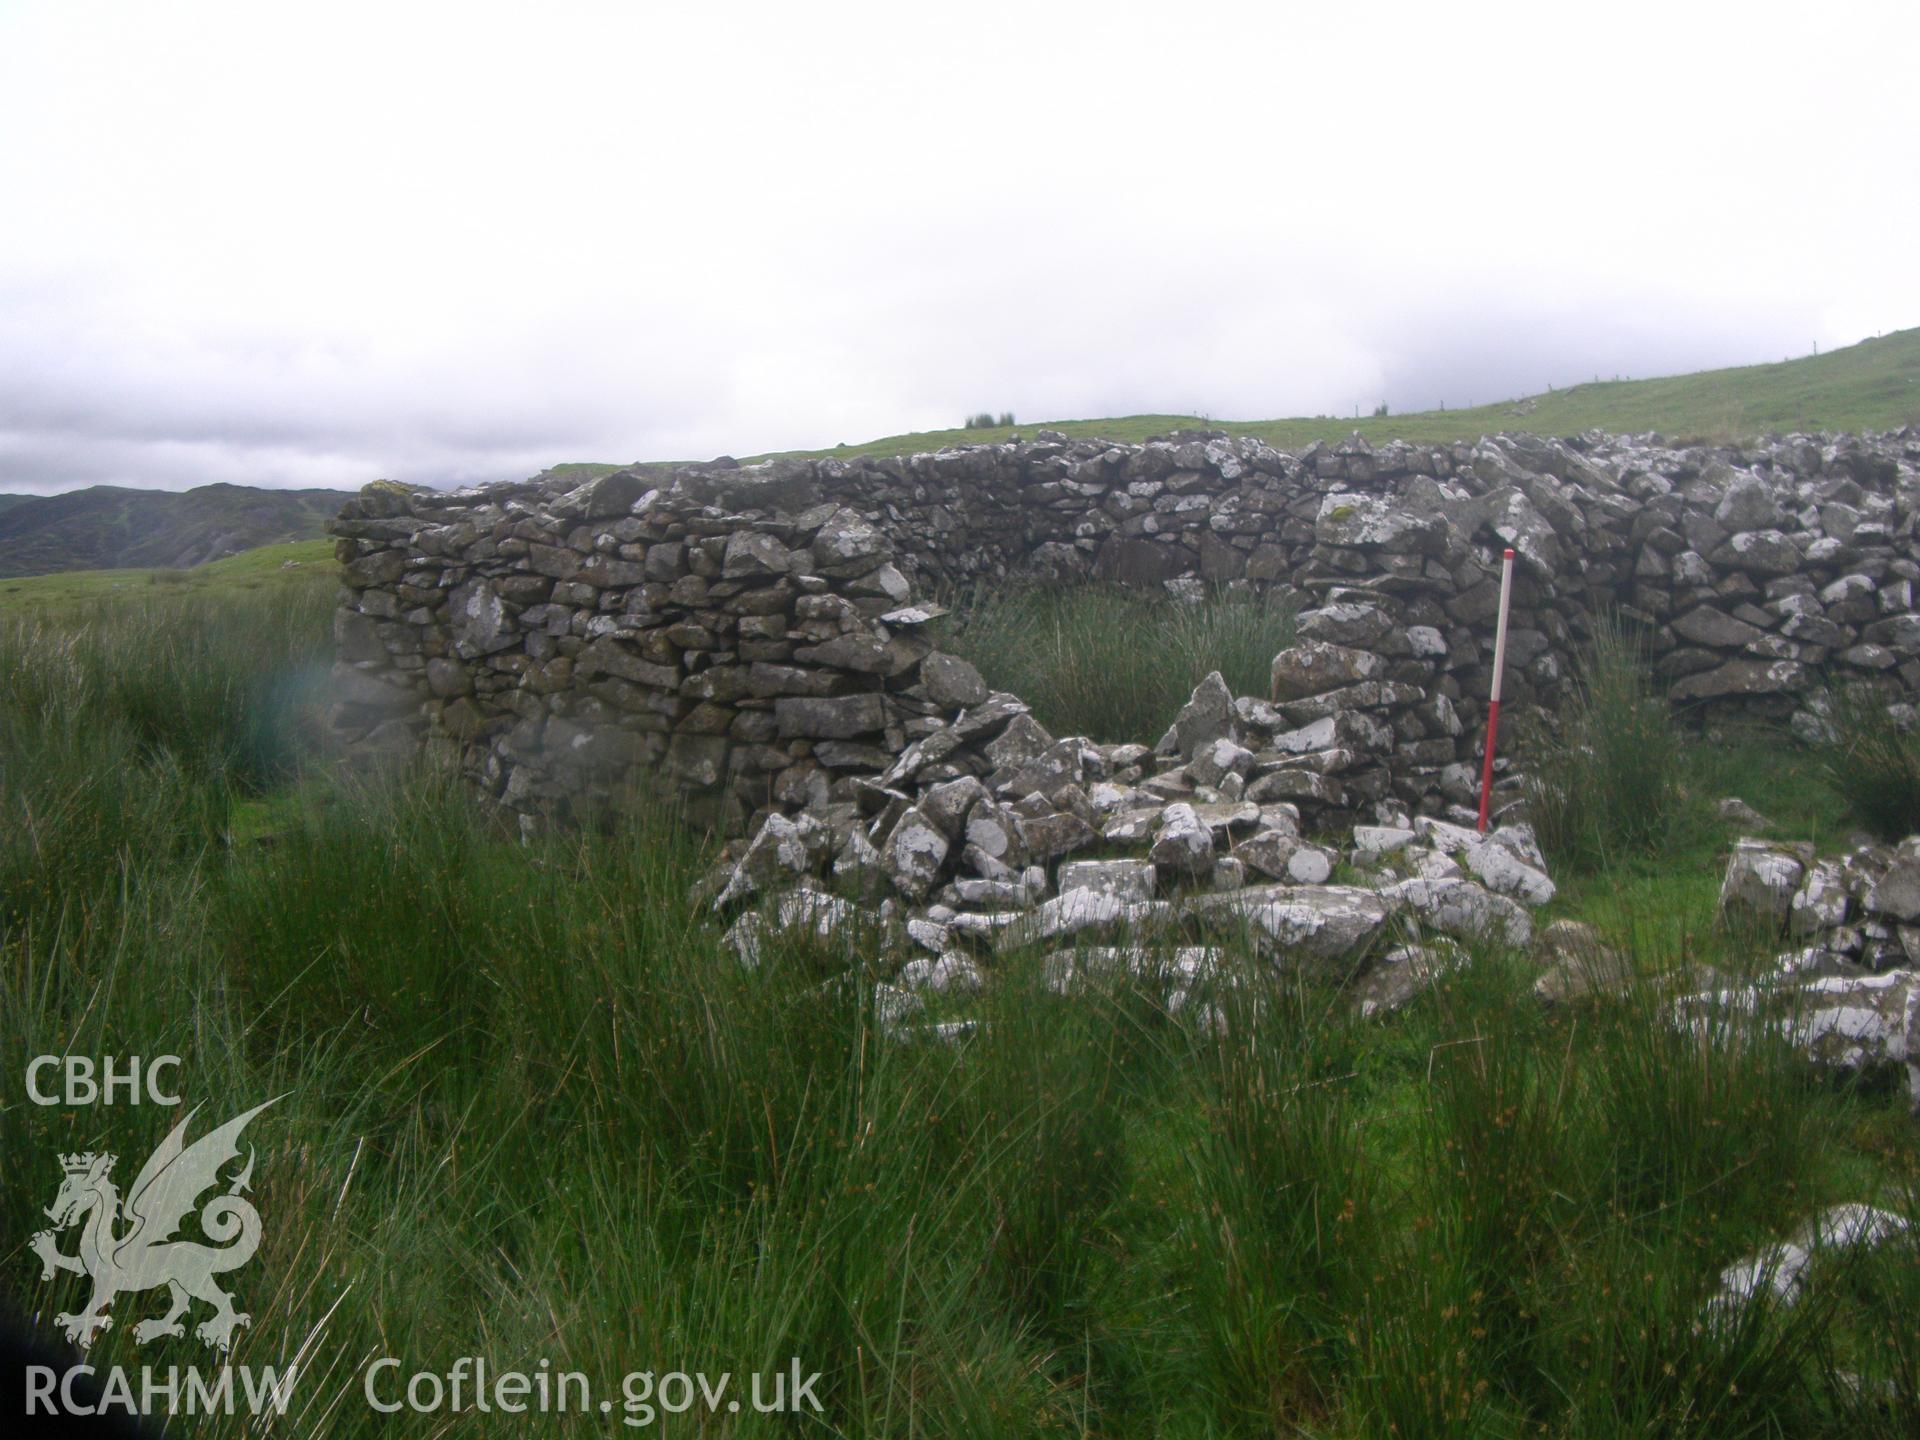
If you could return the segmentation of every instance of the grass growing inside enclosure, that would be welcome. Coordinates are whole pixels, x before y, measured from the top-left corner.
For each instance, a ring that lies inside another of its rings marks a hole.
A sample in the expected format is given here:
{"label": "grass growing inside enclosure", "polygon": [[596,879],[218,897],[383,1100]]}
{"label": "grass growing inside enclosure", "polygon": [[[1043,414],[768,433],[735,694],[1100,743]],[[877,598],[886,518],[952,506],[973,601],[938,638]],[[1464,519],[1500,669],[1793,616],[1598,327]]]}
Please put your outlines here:
{"label": "grass growing inside enclosure", "polygon": [[[1603,622],[1589,650],[1577,661],[1572,691],[1556,732],[1527,734],[1518,748],[1529,778],[1529,813],[1561,891],[1553,913],[1586,918],[1629,949],[1669,949],[1699,963],[1720,963],[1753,937],[1729,937],[1719,922],[1718,897],[1728,847],[1738,835],[1756,833],[1771,840],[1812,842],[1822,854],[1845,849],[1857,832],[1848,804],[1816,756],[1778,728],[1727,722],[1705,735],[1681,728],[1653,680],[1645,652],[1629,632]],[[1718,815],[1717,801],[1740,798],[1763,817],[1760,828]]]}
{"label": "grass growing inside enclosure", "polygon": [[1529,810],[1543,849],[1556,863],[1591,869],[1663,848],[1693,813],[1684,784],[1682,738],[1665,703],[1654,688],[1644,645],[1618,622],[1603,618],[1575,671],[1558,732],[1533,736],[1525,754],[1529,778]]}
{"label": "grass growing inside enclosure", "polygon": [[[1227,978],[1175,1011],[1159,981],[1114,973],[1063,996],[1031,954],[1002,957],[965,1043],[889,1041],[871,1009],[872,947],[775,946],[747,971],[687,895],[706,858],[664,810],[611,829],[518,840],[492,823],[454,778],[426,770],[359,785],[299,765],[298,725],[259,724],[324,647],[325,615],[257,595],[230,613],[91,612],[6,632],[0,814],[0,1070],[42,1053],[182,1055],[181,1090],[211,1124],[280,1095],[248,1131],[265,1242],[230,1283],[254,1318],[232,1356],[241,1365],[302,1363],[284,1433],[303,1435],[606,1435],[630,1371],[734,1372],[819,1371],[819,1416],[653,1416],[663,1433],[889,1436],[1889,1436],[1913,1433],[1915,1247],[1898,1245],[1838,1268],[1797,1306],[1758,1306],[1724,1328],[1702,1320],[1720,1269],[1839,1199],[1911,1207],[1918,1176],[1903,1096],[1819,1082],[1776,1040],[1676,1031],[1651,990],[1549,1013],[1532,1002],[1525,958],[1486,953],[1391,1021],[1358,1021],[1329,979],[1226,956]],[[0,1277],[41,1329],[84,1297],[77,1278],[43,1282],[24,1242],[45,1224],[63,1150],[112,1150],[135,1169],[179,1111],[0,1106]],[[582,1370],[612,1415],[375,1414],[362,1396],[364,1365],[382,1354],[442,1376],[463,1355],[503,1368]],[[192,1336],[136,1348],[129,1332],[157,1298],[123,1295],[93,1363],[206,1365]],[[1653,975],[1693,958],[1650,927],[1636,964]],[[271,844],[233,838],[232,813],[271,803]],[[214,1417],[194,1434],[258,1433],[246,1417]]]}
{"label": "grass growing inside enclosure", "polygon": [[1056,735],[1085,735],[1104,742],[1155,743],[1205,674],[1218,669],[1235,695],[1265,695],[1273,656],[1293,642],[1293,610],[1283,599],[1218,594],[1196,603],[1110,584],[1020,588],[965,597],[941,644],[975,663],[991,686],[1017,694],[1032,705],[1036,718]]}
{"label": "grass growing inside enclosure", "polygon": [[1914,727],[1910,704],[1904,718],[1891,707],[1900,694],[1879,685],[1859,684],[1837,687],[1832,693],[1832,739],[1821,756],[1824,775],[1858,821],[1883,839],[1898,840],[1920,829],[1920,728]]}

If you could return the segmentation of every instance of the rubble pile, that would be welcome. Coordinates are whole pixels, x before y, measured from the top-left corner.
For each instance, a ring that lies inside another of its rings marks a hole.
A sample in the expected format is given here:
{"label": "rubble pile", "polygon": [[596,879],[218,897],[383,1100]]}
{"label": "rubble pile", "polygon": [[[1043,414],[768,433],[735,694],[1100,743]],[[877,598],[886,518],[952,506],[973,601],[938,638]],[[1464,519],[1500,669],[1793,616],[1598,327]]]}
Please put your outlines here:
{"label": "rubble pile", "polygon": [[[995,957],[1025,946],[1049,950],[1044,962],[1063,989],[1104,964],[1170,976],[1175,1009],[1195,982],[1214,975],[1224,939],[1279,966],[1308,965],[1335,979],[1362,981],[1356,1000],[1368,1012],[1396,1008],[1459,961],[1458,941],[1524,945],[1532,938],[1531,908],[1551,901],[1555,889],[1528,828],[1510,823],[1484,835],[1466,825],[1392,809],[1380,758],[1395,744],[1393,724],[1370,714],[1387,702],[1369,692],[1367,708],[1332,708],[1298,726],[1270,702],[1232,696],[1218,673],[1206,676],[1157,748],[1051,737],[1013,696],[985,692],[941,729],[908,746],[887,771],[793,817],[773,815],[706,885],[715,906],[740,913],[725,938],[742,960],[756,964],[769,931],[795,930],[892,957],[900,973],[882,988],[881,1014],[908,1031],[919,993],[977,989]],[[1372,685],[1377,656],[1311,640],[1276,657],[1275,670],[1321,696]],[[1385,823],[1355,825],[1350,846],[1337,850],[1312,839],[1302,809],[1324,820],[1347,801],[1341,777],[1379,777],[1365,786]]]}
{"label": "rubble pile", "polygon": [[1722,884],[1721,907],[1729,922],[1790,943],[1760,980],[1741,986],[1715,984],[1682,999],[1680,1010],[1709,1024],[1758,1015],[1773,1024],[1819,1066],[1856,1075],[1905,1068],[1916,1109],[1920,1109],[1920,835],[1893,845],[1864,845],[1838,857],[1816,857],[1812,846],[1746,837],[1737,842]]}

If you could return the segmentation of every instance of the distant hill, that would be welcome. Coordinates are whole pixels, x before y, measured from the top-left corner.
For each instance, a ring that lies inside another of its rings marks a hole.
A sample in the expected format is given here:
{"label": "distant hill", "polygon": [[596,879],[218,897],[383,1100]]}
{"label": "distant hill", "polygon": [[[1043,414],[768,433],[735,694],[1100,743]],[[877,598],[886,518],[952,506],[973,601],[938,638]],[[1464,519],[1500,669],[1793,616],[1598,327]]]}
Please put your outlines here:
{"label": "distant hill", "polygon": [[[1375,443],[1397,438],[1437,444],[1517,429],[1555,437],[1595,428],[1623,434],[1655,431],[1674,441],[1734,441],[1772,432],[1891,429],[1920,421],[1920,329],[1915,327],[1816,356],[1656,379],[1598,381],[1469,409],[1414,412],[1384,417],[1310,417],[1256,421],[1229,421],[1184,415],[1144,415],[1108,419],[1040,421],[1005,427],[917,432],[828,449],[779,452],[799,456],[899,455],[1009,438],[1046,427],[1074,437],[1136,442],[1177,428],[1204,427],[1260,437],[1280,448],[1298,448],[1319,440],[1339,440],[1356,431]],[[955,407],[993,401],[992,395],[963,398]]]}
{"label": "distant hill", "polygon": [[40,575],[67,571],[136,568],[187,568],[264,545],[323,538],[324,524],[353,492],[316,489],[283,491],[215,483],[180,493],[100,486],[53,496],[0,495],[0,577]]}

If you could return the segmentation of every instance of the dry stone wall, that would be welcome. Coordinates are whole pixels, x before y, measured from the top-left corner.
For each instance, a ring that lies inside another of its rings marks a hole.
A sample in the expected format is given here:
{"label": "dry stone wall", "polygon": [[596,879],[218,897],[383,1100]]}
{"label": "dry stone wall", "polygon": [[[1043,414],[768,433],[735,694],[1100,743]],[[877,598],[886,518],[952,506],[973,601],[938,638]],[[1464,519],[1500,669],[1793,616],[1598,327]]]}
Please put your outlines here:
{"label": "dry stone wall", "polygon": [[1810,844],[1746,836],[1737,841],[1720,891],[1722,912],[1760,940],[1784,940],[1794,947],[1742,980],[1709,972],[1690,977],[1698,987],[1677,999],[1676,1013],[1695,1026],[1726,1025],[1756,1020],[1779,1033],[1822,1068],[1861,1075],[1904,1067],[1913,1108],[1920,1111],[1920,934],[1920,834],[1891,845],[1868,843],[1837,856],[1818,857]]}
{"label": "dry stone wall", "polygon": [[[1466,802],[1487,684],[1501,547],[1519,554],[1506,696],[1513,711],[1552,706],[1597,612],[1611,606],[1644,623],[1676,702],[1707,715],[1738,710],[1817,731],[1819,692],[1832,678],[1877,675],[1919,690],[1920,434],[1796,437],[1739,448],[1671,448],[1648,438],[1498,436],[1451,446],[1339,444],[1286,453],[1249,439],[1190,432],[1132,447],[1059,438],[895,458],[633,468],[574,486],[544,479],[449,494],[370,485],[333,522],[344,567],[332,725],[360,753],[448,747],[485,792],[529,822],[637,802],[645,776],[682,790],[697,816],[734,833],[758,833],[765,816],[843,808],[893,822],[926,788],[971,777],[1008,805],[1053,789],[1158,783],[1163,797],[1301,807],[1308,821],[1396,820]],[[1047,736],[1020,703],[935,646],[940,601],[1017,579],[1102,579],[1196,595],[1213,586],[1297,596],[1303,644],[1278,660],[1271,695],[1240,698],[1203,686],[1157,752]],[[1071,803],[1046,812],[1097,827]]]}

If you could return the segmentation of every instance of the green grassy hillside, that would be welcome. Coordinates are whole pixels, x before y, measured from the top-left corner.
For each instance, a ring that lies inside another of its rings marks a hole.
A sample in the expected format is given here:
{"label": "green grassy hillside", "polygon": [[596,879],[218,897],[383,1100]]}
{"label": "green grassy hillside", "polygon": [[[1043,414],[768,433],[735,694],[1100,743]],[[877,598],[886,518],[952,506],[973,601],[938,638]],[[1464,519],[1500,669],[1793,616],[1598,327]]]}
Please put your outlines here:
{"label": "green grassy hillside", "polygon": [[43,608],[65,608],[88,600],[180,597],[262,590],[331,581],[337,573],[331,540],[307,540],[262,546],[190,569],[102,569],[0,579],[0,614]]}
{"label": "green grassy hillside", "polygon": [[1655,431],[1675,440],[1734,440],[1776,431],[1889,429],[1920,420],[1920,329],[1915,327],[1819,356],[1656,379],[1589,383],[1526,398],[1459,410],[1417,412],[1380,418],[1314,417],[1259,421],[1204,420],[1194,416],[1148,415],[911,433],[827,449],[780,453],[809,456],[895,455],[1005,439],[1046,427],[1074,437],[1134,442],[1181,427],[1205,426],[1259,437],[1280,448],[1298,448],[1319,440],[1339,440],[1356,431],[1374,443],[1397,439],[1444,443],[1512,429],[1561,436],[1595,427],[1619,433]]}

